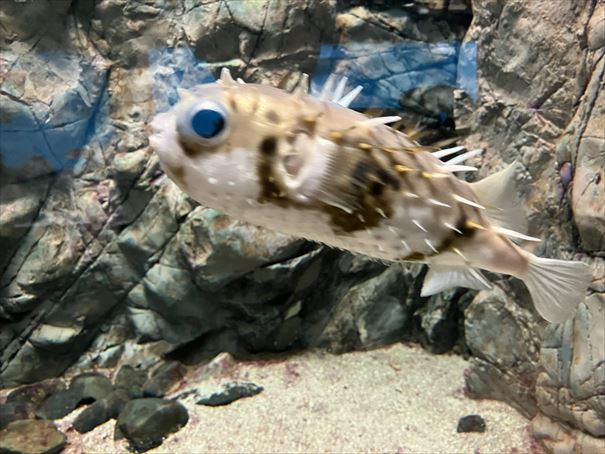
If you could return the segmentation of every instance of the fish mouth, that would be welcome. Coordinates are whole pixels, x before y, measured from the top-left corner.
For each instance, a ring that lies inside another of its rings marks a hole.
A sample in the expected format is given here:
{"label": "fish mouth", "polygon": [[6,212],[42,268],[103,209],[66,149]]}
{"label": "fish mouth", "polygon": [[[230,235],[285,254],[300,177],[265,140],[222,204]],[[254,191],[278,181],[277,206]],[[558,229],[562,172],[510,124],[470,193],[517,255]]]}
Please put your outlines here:
{"label": "fish mouth", "polygon": [[169,115],[166,111],[165,113],[160,113],[155,116],[150,124],[150,126],[154,135],[161,136],[164,131],[165,131]]}

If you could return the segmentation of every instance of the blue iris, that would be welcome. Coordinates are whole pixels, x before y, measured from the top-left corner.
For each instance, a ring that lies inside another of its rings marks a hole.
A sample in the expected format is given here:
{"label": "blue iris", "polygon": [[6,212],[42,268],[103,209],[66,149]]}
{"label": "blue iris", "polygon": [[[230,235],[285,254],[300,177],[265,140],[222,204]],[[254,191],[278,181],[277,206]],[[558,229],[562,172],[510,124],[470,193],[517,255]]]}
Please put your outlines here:
{"label": "blue iris", "polygon": [[211,109],[201,109],[191,118],[191,126],[194,132],[203,138],[208,139],[214,138],[223,131],[225,124],[225,118],[222,113]]}

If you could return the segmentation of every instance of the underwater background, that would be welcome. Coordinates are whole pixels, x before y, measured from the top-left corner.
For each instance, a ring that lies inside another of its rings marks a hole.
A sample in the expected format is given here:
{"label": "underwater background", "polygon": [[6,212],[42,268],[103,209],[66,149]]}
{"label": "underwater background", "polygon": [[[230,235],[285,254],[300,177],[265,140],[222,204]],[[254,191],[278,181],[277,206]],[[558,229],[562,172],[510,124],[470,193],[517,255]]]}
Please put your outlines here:
{"label": "underwater background", "polygon": [[[465,376],[467,394],[505,401],[532,421],[534,435],[548,451],[595,452],[604,444],[605,430],[605,3],[597,0],[419,0],[415,1],[229,0],[3,0],[0,9],[0,390],[72,373],[129,364],[143,370],[177,364],[199,364],[227,351],[238,358],[319,348],[338,354],[406,341],[417,342],[432,354],[455,353],[471,360]],[[487,150],[478,161],[480,179],[516,159],[521,165],[516,180],[530,224],[529,233],[544,239],[533,249],[539,256],[581,259],[592,266],[594,280],[574,319],[551,326],[538,317],[521,281],[490,275],[495,288],[485,292],[457,289],[427,298],[420,297],[424,267],[385,264],[234,221],[214,210],[201,207],[161,175],[157,158],[147,143],[152,117],[177,102],[177,89],[215,80],[222,66],[246,81],[279,85],[308,74],[316,91],[331,73],[345,75],[365,88],[352,107],[372,113],[395,112],[411,127],[422,125],[432,136],[425,140],[459,136],[459,143]]]}

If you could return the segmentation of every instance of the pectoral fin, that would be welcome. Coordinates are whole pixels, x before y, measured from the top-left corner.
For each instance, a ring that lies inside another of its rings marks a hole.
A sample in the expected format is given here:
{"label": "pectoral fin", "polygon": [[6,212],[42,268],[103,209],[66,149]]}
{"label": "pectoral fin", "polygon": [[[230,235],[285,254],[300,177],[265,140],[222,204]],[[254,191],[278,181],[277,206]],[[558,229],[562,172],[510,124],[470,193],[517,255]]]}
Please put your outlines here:
{"label": "pectoral fin", "polygon": [[421,297],[429,296],[454,287],[462,287],[480,290],[492,288],[490,284],[480,271],[469,267],[459,267],[432,265],[425,278],[421,292]]}

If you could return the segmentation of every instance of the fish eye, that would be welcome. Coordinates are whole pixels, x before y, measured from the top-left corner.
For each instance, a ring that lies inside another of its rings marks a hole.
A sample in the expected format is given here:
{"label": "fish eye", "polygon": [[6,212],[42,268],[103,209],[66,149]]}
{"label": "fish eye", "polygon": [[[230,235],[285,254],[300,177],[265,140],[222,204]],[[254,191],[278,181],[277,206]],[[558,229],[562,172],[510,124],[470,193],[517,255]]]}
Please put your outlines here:
{"label": "fish eye", "polygon": [[206,144],[214,144],[220,141],[226,135],[228,128],[228,112],[218,104],[206,101],[192,106],[187,110],[187,114],[179,121],[181,131],[194,140]]}
{"label": "fish eye", "polygon": [[225,117],[223,113],[217,110],[206,108],[202,108],[193,114],[191,121],[191,126],[194,132],[203,139],[211,139],[217,137],[225,128]]}

